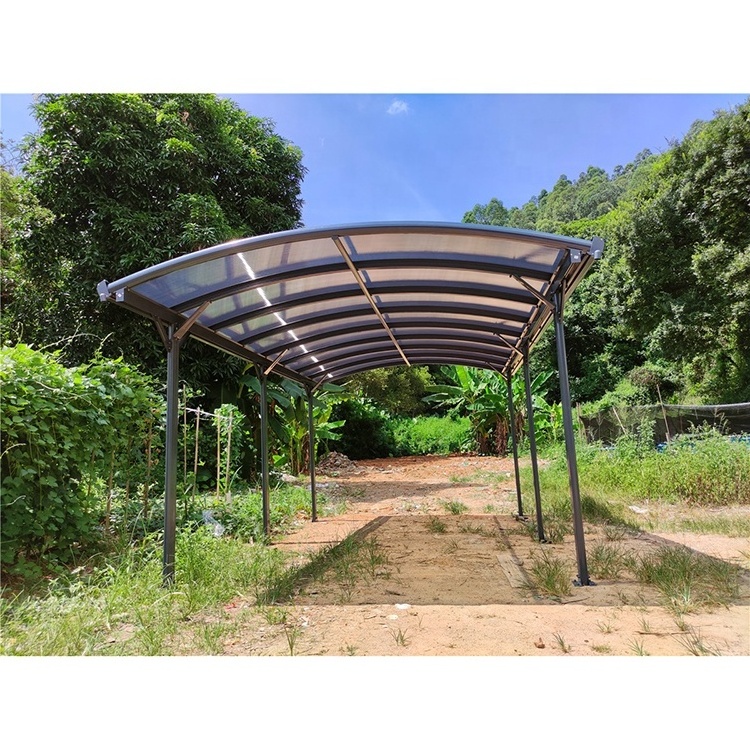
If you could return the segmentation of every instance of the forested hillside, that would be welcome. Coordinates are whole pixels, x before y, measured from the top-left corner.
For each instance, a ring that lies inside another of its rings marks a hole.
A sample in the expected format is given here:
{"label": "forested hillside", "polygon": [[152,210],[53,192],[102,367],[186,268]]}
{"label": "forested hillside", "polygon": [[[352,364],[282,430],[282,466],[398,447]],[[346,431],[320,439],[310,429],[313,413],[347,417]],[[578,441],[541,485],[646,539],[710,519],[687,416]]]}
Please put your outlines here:
{"label": "forested hillside", "polygon": [[[465,213],[463,221],[510,226],[585,238],[598,235],[606,239],[605,253],[572,297],[566,312],[572,393],[576,401],[653,403],[659,398],[698,403],[750,402],[750,99],[736,109],[718,112],[711,121],[694,123],[686,137],[658,155],[643,151],[624,167],[616,167],[611,175],[592,165],[574,181],[562,175],[549,193],[545,189],[520,207],[507,208],[496,198]],[[541,369],[555,367],[553,340],[549,331],[534,353],[533,362]]]}

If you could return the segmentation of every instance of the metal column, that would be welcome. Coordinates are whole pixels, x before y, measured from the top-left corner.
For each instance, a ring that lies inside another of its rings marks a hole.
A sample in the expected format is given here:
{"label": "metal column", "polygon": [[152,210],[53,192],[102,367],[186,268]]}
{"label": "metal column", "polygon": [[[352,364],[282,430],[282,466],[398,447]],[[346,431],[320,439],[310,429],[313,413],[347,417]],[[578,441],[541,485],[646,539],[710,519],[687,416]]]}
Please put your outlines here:
{"label": "metal column", "polygon": [[317,521],[316,487],[315,468],[315,431],[313,409],[313,397],[311,388],[307,388],[308,410],[308,438],[309,460],[309,470],[311,486],[311,518],[312,522]]}
{"label": "metal column", "polygon": [[266,537],[270,536],[270,514],[269,487],[270,479],[269,475],[268,420],[267,376],[261,373],[260,382],[261,387],[260,402],[261,442],[261,475],[262,509],[263,531]]}
{"label": "metal column", "polygon": [[588,574],[581,506],[571,402],[563,319],[563,306],[564,302],[562,288],[559,288],[554,295],[555,309],[554,315],[556,344],[563,418],[564,435],[573,515],[574,534],[578,569],[578,576],[577,585],[592,585]]}
{"label": "metal column", "polygon": [[165,342],[167,347],[167,401],[165,451],[164,530],[163,555],[163,585],[168,586],[174,584],[175,568],[176,508],[176,491],[179,413],[179,400],[178,391],[180,339],[176,337],[174,326],[170,324]]}
{"label": "metal column", "polygon": [[510,425],[514,463],[515,479],[518,510],[518,519],[525,520],[526,517],[523,511],[522,500],[522,496],[519,471],[518,450],[517,434],[515,420],[515,411],[513,399],[512,382],[512,378],[509,373],[506,378],[508,397],[508,401]]}
{"label": "metal column", "polygon": [[543,525],[539,476],[535,434],[535,429],[528,354],[528,346],[523,348],[523,366],[527,412],[527,418],[529,443],[532,467],[537,522],[538,538],[540,542],[546,542]]}

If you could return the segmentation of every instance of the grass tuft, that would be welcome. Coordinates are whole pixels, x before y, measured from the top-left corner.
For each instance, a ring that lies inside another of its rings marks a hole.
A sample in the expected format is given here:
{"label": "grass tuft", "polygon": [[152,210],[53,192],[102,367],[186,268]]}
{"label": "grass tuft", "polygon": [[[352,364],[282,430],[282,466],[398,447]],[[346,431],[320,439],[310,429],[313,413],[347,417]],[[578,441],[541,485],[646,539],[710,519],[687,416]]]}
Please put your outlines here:
{"label": "grass tuft", "polygon": [[571,572],[567,562],[549,552],[547,549],[542,549],[541,553],[533,556],[530,571],[531,579],[538,589],[548,595],[555,597],[564,597],[570,595],[571,589]]}

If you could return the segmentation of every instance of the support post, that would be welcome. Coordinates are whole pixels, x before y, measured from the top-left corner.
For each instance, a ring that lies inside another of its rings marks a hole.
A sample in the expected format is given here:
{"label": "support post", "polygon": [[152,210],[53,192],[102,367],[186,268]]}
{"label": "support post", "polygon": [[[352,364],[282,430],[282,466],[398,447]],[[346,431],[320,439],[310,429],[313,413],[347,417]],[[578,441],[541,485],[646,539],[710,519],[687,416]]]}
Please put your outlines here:
{"label": "support post", "polygon": [[260,381],[261,386],[260,403],[261,438],[261,475],[262,509],[263,530],[266,537],[270,536],[270,516],[269,485],[270,481],[269,472],[268,425],[267,375],[261,374]]}
{"label": "support post", "polygon": [[510,425],[513,452],[514,466],[514,471],[518,510],[517,518],[525,521],[526,517],[523,511],[522,498],[519,470],[517,434],[515,420],[515,411],[513,399],[512,382],[512,377],[509,372],[506,378]]}
{"label": "support post", "polygon": [[316,449],[314,418],[313,411],[313,396],[312,387],[306,388],[308,403],[308,438],[309,460],[309,470],[311,486],[311,518],[312,522],[317,522],[316,484],[315,467],[315,447]]}
{"label": "support post", "polygon": [[540,542],[547,542],[544,532],[541,502],[541,497],[536,444],[535,435],[535,428],[528,353],[528,344],[523,349],[523,366],[525,389],[529,443],[532,468],[537,522],[538,538]]}
{"label": "support post", "polygon": [[574,533],[578,572],[578,577],[576,584],[580,586],[592,585],[588,573],[581,506],[571,402],[563,319],[563,290],[559,287],[554,296],[555,307],[554,322],[561,397],[563,416],[563,424],[573,517]]}
{"label": "support post", "polygon": [[179,399],[178,392],[180,339],[175,336],[175,327],[170,325],[166,336],[167,352],[167,401],[165,451],[164,531],[163,554],[163,585],[168,586],[174,584],[175,568],[176,512],[177,501],[176,482],[177,475],[179,412]]}

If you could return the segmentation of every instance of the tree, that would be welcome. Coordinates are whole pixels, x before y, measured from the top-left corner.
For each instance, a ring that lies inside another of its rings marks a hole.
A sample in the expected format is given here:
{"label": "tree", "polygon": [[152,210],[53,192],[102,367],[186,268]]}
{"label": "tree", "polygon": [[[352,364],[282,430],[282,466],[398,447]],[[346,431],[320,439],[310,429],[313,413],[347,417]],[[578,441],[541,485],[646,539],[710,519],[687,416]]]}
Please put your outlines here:
{"label": "tree", "polygon": [[750,101],[729,112],[719,112],[712,121],[695,123],[684,140],[652,163],[646,179],[636,184],[620,204],[624,215],[620,240],[633,278],[632,293],[624,315],[635,336],[643,339],[645,354],[651,360],[661,359],[682,364],[695,395],[715,401],[746,400],[750,397],[750,324],[747,313],[750,308],[750,132]]}
{"label": "tree", "polygon": [[508,226],[509,213],[501,201],[493,197],[487,205],[476,204],[472,210],[465,213],[462,221],[463,223],[484,224],[498,226]]}
{"label": "tree", "polygon": [[379,368],[356,374],[347,380],[346,386],[347,390],[378,403],[395,416],[414,416],[424,413],[427,408],[423,400],[427,388],[433,381],[428,367],[414,367],[399,367]]}
{"label": "tree", "polygon": [[[247,115],[232,102],[213,95],[180,94],[43,95],[33,107],[41,130],[28,141],[26,177],[39,205],[54,215],[53,222],[30,221],[26,235],[15,237],[14,244],[24,275],[7,308],[15,339],[44,344],[82,333],[64,349],[68,360],[83,361],[101,346],[105,354],[123,353],[127,359],[155,366],[162,358],[161,344],[146,321],[97,300],[96,284],[104,278],[110,281],[159,262],[236,237],[255,235],[299,227],[301,214],[300,186],[304,172],[299,149],[274,133],[272,122]],[[242,368],[224,356],[187,346],[182,369],[200,385],[238,375]],[[102,342],[115,330],[116,337]]]}

